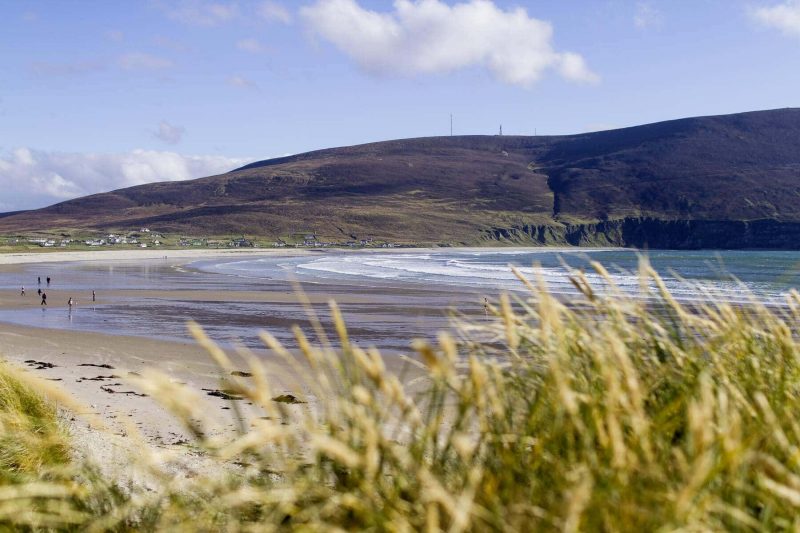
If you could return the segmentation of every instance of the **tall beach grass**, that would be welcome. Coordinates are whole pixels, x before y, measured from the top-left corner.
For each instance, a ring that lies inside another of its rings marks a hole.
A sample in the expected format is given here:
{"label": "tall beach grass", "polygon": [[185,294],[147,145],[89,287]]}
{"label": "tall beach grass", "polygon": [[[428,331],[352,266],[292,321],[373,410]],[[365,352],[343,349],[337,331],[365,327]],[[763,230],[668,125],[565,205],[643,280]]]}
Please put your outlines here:
{"label": "tall beach grass", "polygon": [[[689,306],[673,299],[656,273],[642,261],[640,294],[632,296],[614,289],[610,277],[603,292],[592,287],[579,271],[571,278],[581,297],[567,303],[551,295],[542,281],[519,278],[529,292],[499,297],[487,319],[455,318],[455,333],[441,333],[436,343],[415,342],[409,364],[416,365],[412,385],[387,370],[379,351],[352,344],[336,304],[330,304],[340,348],[331,348],[320,329],[313,344],[305,332],[295,329],[298,350],[290,352],[265,331],[261,339],[302,380],[293,393],[302,404],[276,403],[269,377],[278,370],[242,350],[251,378],[232,375],[239,367],[194,324],[191,331],[219,366],[225,389],[252,403],[257,415],[231,401],[241,431],[231,439],[209,438],[206,402],[195,392],[154,371],[142,374],[134,383],[181,419],[215,468],[207,474],[176,478],[160,468],[164,461],[143,452],[129,468],[147,470],[148,486],[114,490],[113,481],[86,474],[85,466],[72,464],[72,479],[81,480],[81,493],[68,492],[50,497],[46,525],[93,530],[248,530],[510,531],[800,530],[800,293],[790,292],[783,307],[736,306],[711,300]],[[0,509],[23,508],[31,481],[0,473]],[[50,462],[31,458],[38,446],[25,435],[18,440],[31,449],[13,463],[35,474]],[[29,414],[28,402],[0,403],[4,411]],[[56,399],[51,385],[21,377],[25,383]],[[65,487],[63,477],[49,482],[46,475],[35,480],[36,487]],[[36,424],[19,426],[20,431],[43,435]],[[13,512],[0,515],[5,525],[15,525]]]}

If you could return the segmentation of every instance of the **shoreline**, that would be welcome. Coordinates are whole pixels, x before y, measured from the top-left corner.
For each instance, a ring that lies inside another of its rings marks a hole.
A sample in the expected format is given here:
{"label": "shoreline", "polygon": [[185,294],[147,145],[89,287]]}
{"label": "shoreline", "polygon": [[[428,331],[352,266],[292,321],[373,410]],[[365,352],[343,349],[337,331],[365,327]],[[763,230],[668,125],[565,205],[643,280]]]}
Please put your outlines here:
{"label": "shoreline", "polygon": [[612,247],[543,246],[539,247],[510,246],[506,247],[425,247],[403,248],[262,248],[204,249],[165,249],[161,250],[149,249],[66,251],[16,252],[0,252],[0,265],[17,265],[60,262],[93,261],[123,261],[140,259],[157,260],[166,257],[170,260],[193,260],[212,257],[264,255],[273,255],[289,257],[335,253],[364,253],[368,254],[438,252],[557,252],[561,251],[586,252],[605,250],[635,250],[627,248]]}
{"label": "shoreline", "polygon": [[59,262],[94,261],[121,261],[138,259],[151,260],[157,260],[166,257],[171,260],[190,260],[207,257],[220,256],[242,256],[263,254],[286,253],[283,249],[240,249],[167,249],[161,250],[145,249],[73,251],[33,252],[0,252],[0,265],[18,265]]}
{"label": "shoreline", "polygon": [[[71,252],[0,254],[0,272],[10,281],[0,288],[0,320],[0,341],[0,355],[45,379],[50,379],[95,412],[120,435],[126,434],[125,422],[133,422],[152,446],[169,446],[189,439],[183,428],[152,401],[136,395],[126,382],[124,372],[153,367],[190,386],[192,390],[207,401],[219,421],[221,436],[232,430],[229,401],[206,394],[222,387],[219,373],[207,354],[186,334],[185,319],[195,319],[226,352],[235,356],[237,346],[249,346],[261,360],[282,372],[287,366],[259,342],[256,332],[264,328],[293,350],[291,327],[296,324],[318,344],[309,313],[316,313],[330,335],[334,330],[327,315],[329,300],[337,301],[347,323],[350,339],[362,347],[376,346],[382,350],[386,365],[398,370],[405,362],[398,354],[411,354],[411,339],[435,340],[435,332],[447,329],[453,308],[466,317],[484,318],[483,298],[501,291],[487,288],[441,285],[428,281],[411,284],[378,283],[352,280],[341,282],[302,281],[308,305],[299,302],[290,280],[266,277],[219,283],[215,274],[176,267],[212,258],[292,257],[298,258],[353,254],[369,255],[432,253],[505,253],[528,252],[557,255],[561,252],[579,253],[612,248],[581,249],[573,247],[465,248],[448,248],[342,250],[338,249],[279,249],[99,250]],[[40,312],[35,283],[27,284],[25,298],[12,285],[54,274],[56,283],[47,288],[49,313]],[[291,380],[276,377],[272,387],[276,394],[304,394],[292,388]],[[67,311],[67,297],[75,299],[76,309]],[[96,280],[97,302],[89,301]],[[314,409],[314,403],[295,407]],[[108,365],[112,368],[81,365]]]}
{"label": "shoreline", "polygon": [[[205,437],[225,443],[239,434],[242,424],[253,427],[267,414],[244,399],[229,399],[218,393],[225,391],[223,380],[227,375],[213,361],[209,354],[193,340],[181,341],[32,327],[0,323],[0,364],[9,364],[52,384],[72,398],[73,406],[59,405],[60,417],[69,436],[73,458],[88,461],[109,478],[147,485],[149,479],[136,476],[132,478],[128,466],[147,457],[158,462],[174,476],[185,479],[200,475],[224,475],[238,469],[237,463],[221,465],[196,448],[192,432],[160,403],[146,395],[130,379],[139,379],[145,370],[162,372],[171,382],[184,385],[203,407]],[[268,348],[250,350],[264,365],[273,397],[291,395],[301,399],[302,403],[280,407],[295,412],[299,420],[306,416],[313,416],[327,399],[315,397],[308,380],[311,373],[300,376]],[[419,369],[401,359],[389,356],[383,358],[388,371],[402,377],[402,386],[413,394],[424,386]],[[245,378],[251,370],[235,349],[220,346]],[[308,368],[302,356],[297,356],[300,369]],[[82,408],[75,411],[75,402]]]}
{"label": "shoreline", "polygon": [[[231,400],[209,394],[223,389],[223,374],[204,349],[191,340],[156,335],[157,322],[153,322],[154,334],[146,336],[40,326],[0,322],[0,359],[54,384],[86,408],[85,413],[65,412],[65,423],[74,440],[77,451],[106,469],[129,463],[126,459],[141,445],[176,454],[183,470],[201,469],[203,458],[193,451],[191,433],[159,404],[147,397],[126,379],[147,368],[163,372],[173,380],[184,384],[204,401],[215,428],[211,436],[232,437],[238,426]],[[277,286],[261,291],[223,291],[198,288],[193,290],[131,289],[121,288],[99,291],[96,305],[103,306],[115,301],[133,298],[200,301],[292,304],[298,296]],[[0,271],[21,272],[26,266],[47,263],[105,262],[147,260],[158,262],[165,254],[143,250],[60,252],[0,255]],[[316,410],[319,399],[307,396],[308,390],[279,357],[262,346],[250,348],[269,370],[271,388],[276,395],[289,394],[308,399],[309,403],[289,408]],[[206,258],[269,255],[295,256],[314,253],[304,250],[259,250],[187,250],[168,255],[169,264],[185,264]],[[30,285],[24,298],[17,289],[0,289],[0,312],[29,311],[40,307],[35,285]],[[51,311],[66,312],[66,296],[75,292],[54,285],[47,289]],[[248,372],[249,368],[237,354],[235,345],[216,338],[241,371]],[[315,305],[325,305],[334,295],[326,290],[312,293],[308,296]],[[370,304],[369,296],[354,292],[341,300],[353,305]],[[237,401],[237,406],[251,422],[264,413],[252,412],[245,401]],[[404,361],[385,352],[387,366],[399,371]],[[82,414],[98,417],[107,429],[95,428]],[[89,305],[78,297],[77,313]]]}

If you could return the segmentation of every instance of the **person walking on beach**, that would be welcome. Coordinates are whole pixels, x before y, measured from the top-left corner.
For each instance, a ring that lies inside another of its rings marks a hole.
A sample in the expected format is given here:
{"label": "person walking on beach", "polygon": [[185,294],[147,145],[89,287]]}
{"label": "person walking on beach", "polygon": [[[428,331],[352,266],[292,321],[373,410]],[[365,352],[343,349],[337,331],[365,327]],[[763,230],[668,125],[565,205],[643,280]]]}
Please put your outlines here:
{"label": "person walking on beach", "polygon": [[21,296],[25,296],[25,288],[23,285],[21,288]]}
{"label": "person walking on beach", "polygon": [[49,288],[51,282],[51,278],[48,276],[46,279],[46,283]]}
{"label": "person walking on beach", "polygon": [[40,285],[41,285],[41,277],[39,277],[41,276],[37,277],[37,284]]}
{"label": "person walking on beach", "polygon": [[38,295],[40,296],[42,295],[42,291],[40,287],[37,291]]}
{"label": "person walking on beach", "polygon": [[45,292],[42,292],[41,297],[42,299],[40,305],[47,306],[47,300],[46,302],[47,296]]}
{"label": "person walking on beach", "polygon": [[95,302],[96,300],[96,295],[95,290],[92,290],[92,301]]}
{"label": "person walking on beach", "polygon": [[70,297],[68,300],[68,305],[70,309],[71,310],[73,306],[73,299]]}

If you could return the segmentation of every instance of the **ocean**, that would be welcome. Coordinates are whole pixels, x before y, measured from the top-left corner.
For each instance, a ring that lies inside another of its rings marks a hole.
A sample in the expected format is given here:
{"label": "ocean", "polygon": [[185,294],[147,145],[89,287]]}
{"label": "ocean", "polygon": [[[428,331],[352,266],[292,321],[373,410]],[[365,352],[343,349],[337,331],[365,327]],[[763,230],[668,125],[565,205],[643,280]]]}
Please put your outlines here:
{"label": "ocean", "polygon": [[[638,294],[640,282],[636,272],[640,256],[636,251],[617,249],[445,249],[426,251],[347,252],[321,251],[315,253],[213,258],[188,263],[159,260],[136,262],[104,261],[26,265],[22,269],[0,272],[0,287],[14,290],[25,284],[30,298],[36,298],[36,276],[54,278],[48,293],[49,308],[0,309],[0,321],[31,326],[185,340],[187,320],[197,320],[218,342],[259,347],[258,330],[267,329],[290,347],[294,345],[291,326],[296,324],[314,338],[312,323],[315,315],[329,333],[328,300],[337,300],[349,324],[352,338],[363,345],[374,345],[389,352],[406,351],[412,338],[433,338],[437,331],[448,327],[452,310],[478,318],[483,316],[483,297],[495,298],[502,291],[526,291],[508,266],[513,264],[529,277],[541,276],[551,291],[568,299],[576,293],[568,278],[569,269],[581,269],[600,292],[611,288],[593,269],[592,261],[600,262],[610,273],[613,284],[626,293]],[[788,290],[800,286],[800,251],[651,251],[646,255],[676,298],[686,301],[706,299],[744,304],[754,298],[772,305],[782,305]],[[299,302],[294,291],[300,286],[312,303],[306,307]],[[70,296],[78,303],[70,312],[64,305]],[[99,302],[91,302],[91,290],[98,292]]]}
{"label": "ocean", "polygon": [[[334,253],[313,257],[276,258],[270,257],[217,262],[204,261],[193,264],[194,268],[242,279],[295,279],[300,281],[320,283],[354,283],[371,286],[385,285],[397,287],[442,286],[491,292],[526,290],[509,268],[512,264],[530,279],[541,277],[554,294],[575,294],[574,289],[568,278],[569,269],[580,269],[597,288],[607,287],[605,280],[595,271],[591,263],[598,262],[608,270],[615,285],[626,292],[638,292],[640,281],[637,271],[642,254],[633,250],[607,249],[537,249],[532,250],[488,250],[374,253]],[[678,299],[691,300],[698,298],[698,285],[710,291],[716,298],[735,303],[745,303],[753,297],[772,303],[780,303],[788,290],[800,285],[800,252],[786,251],[650,251],[646,256],[651,265],[663,278],[667,287]]]}

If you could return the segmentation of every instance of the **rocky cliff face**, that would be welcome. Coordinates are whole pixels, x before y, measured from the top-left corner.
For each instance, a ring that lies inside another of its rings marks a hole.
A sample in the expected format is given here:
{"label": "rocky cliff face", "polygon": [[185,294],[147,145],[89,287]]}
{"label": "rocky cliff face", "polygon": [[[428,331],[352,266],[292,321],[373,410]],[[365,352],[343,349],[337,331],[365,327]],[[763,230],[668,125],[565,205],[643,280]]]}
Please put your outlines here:
{"label": "rocky cliff face", "polygon": [[726,249],[800,249],[800,223],[766,219],[750,221],[680,220],[662,220],[654,218],[627,217],[622,219],[583,224],[537,225],[525,225],[491,229],[485,233],[485,240],[506,243],[532,245],[615,246],[657,249],[701,249],[705,248]]}

